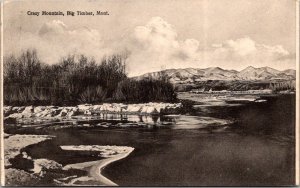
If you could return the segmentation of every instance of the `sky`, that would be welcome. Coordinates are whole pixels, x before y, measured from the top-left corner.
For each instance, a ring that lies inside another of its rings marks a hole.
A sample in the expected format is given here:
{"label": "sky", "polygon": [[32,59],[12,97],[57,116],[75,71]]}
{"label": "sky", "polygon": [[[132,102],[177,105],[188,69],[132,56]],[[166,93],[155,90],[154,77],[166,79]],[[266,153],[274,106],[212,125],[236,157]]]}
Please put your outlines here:
{"label": "sky", "polygon": [[[49,0],[6,0],[4,7],[4,55],[18,54],[27,49],[36,49],[41,60],[45,63],[52,64],[56,63],[63,57],[73,53],[78,54],[84,54],[99,60],[105,56],[113,54],[127,52],[128,56],[126,63],[127,71],[129,76],[135,76],[150,72],[173,68],[204,68],[217,66],[226,69],[242,70],[248,66],[260,67],[267,66],[282,70],[296,67],[296,11],[296,0],[290,0],[162,0]],[[108,11],[110,15],[94,16],[33,16],[27,15],[27,11],[63,11],[66,15],[66,11]]]}

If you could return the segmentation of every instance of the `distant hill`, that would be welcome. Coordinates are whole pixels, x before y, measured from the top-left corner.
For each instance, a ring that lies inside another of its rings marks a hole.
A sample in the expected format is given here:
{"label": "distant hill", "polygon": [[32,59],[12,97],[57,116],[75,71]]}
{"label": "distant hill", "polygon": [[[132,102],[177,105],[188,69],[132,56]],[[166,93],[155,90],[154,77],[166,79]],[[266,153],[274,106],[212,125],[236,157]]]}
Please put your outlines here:
{"label": "distant hill", "polygon": [[138,80],[143,79],[158,79],[164,77],[168,79],[171,83],[176,84],[185,84],[189,83],[191,84],[211,80],[236,81],[240,80],[241,81],[265,81],[288,80],[294,80],[296,77],[296,71],[292,69],[281,71],[268,67],[255,68],[250,66],[240,71],[232,70],[226,70],[219,67],[213,67],[202,69],[191,68],[179,69],[168,69],[156,72],[149,73],[139,76],[133,78]]}

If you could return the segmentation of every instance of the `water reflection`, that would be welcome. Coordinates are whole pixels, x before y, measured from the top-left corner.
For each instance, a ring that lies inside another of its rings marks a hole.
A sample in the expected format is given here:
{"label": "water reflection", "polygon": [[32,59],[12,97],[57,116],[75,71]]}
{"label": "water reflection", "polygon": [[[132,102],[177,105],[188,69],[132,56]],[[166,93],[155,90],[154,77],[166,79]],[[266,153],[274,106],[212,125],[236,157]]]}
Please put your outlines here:
{"label": "water reflection", "polygon": [[134,125],[133,123],[142,123],[152,125],[156,125],[163,126],[172,125],[171,128],[176,129],[195,129],[204,128],[210,125],[219,126],[223,126],[232,123],[232,121],[224,119],[217,118],[211,117],[196,116],[178,115],[155,116],[153,116],[131,115],[107,114],[100,116],[100,119],[105,120],[114,120],[119,121],[119,123]]}

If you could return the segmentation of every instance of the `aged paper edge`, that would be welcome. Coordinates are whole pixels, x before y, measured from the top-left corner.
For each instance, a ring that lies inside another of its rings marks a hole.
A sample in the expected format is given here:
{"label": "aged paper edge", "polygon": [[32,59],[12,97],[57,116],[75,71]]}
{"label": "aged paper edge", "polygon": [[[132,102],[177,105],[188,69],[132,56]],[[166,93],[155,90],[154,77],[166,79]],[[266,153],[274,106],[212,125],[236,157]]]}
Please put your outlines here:
{"label": "aged paper edge", "polygon": [[300,74],[299,76],[300,71],[299,58],[299,0],[297,0],[296,3],[296,26],[296,86],[296,124],[296,128],[295,132],[296,136],[296,141],[295,148],[296,146],[295,161],[295,171],[296,169],[295,176],[295,185],[299,185],[299,135],[300,131],[299,126],[299,112],[300,114],[299,107],[299,91],[300,87],[299,84],[299,80]]}
{"label": "aged paper edge", "polygon": [[4,36],[3,27],[3,13],[4,7],[3,9],[4,1],[5,0],[2,0],[1,3],[1,34],[1,53],[0,78],[1,78],[0,81],[0,105],[1,103],[0,110],[0,141],[1,147],[0,145],[1,150],[0,152],[1,156],[0,165],[0,175],[1,173],[0,182],[1,186],[5,186],[5,180],[4,161],[4,131],[3,112],[3,42],[3,34]]}
{"label": "aged paper edge", "polygon": [[[300,174],[300,170],[299,166],[300,162],[299,152],[300,148],[299,143],[300,145],[299,138],[300,130],[299,125],[300,121],[299,120],[300,111],[299,107],[300,107],[299,103],[300,91],[300,81],[299,83],[300,76],[299,47],[299,26],[300,22],[299,17],[299,2],[300,0],[295,0],[296,6],[296,34],[295,32],[296,38],[296,92],[296,115],[295,134],[296,138],[295,145],[295,185],[299,186],[300,184],[300,180],[299,176]],[[1,6],[1,15],[0,13],[1,20],[1,30],[0,35],[1,39],[0,54],[1,57],[0,62],[0,97],[0,184],[1,186],[5,186],[4,160],[4,133],[3,110],[3,38],[4,33],[3,30],[3,14],[4,8],[3,8],[5,0],[0,0]]]}

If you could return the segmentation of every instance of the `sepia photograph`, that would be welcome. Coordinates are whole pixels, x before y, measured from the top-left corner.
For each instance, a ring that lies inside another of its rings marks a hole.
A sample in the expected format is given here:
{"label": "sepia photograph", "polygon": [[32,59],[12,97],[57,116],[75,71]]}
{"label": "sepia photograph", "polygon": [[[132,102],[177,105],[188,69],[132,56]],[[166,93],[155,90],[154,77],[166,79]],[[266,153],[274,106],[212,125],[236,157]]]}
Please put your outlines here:
{"label": "sepia photograph", "polygon": [[1,185],[7,186],[292,186],[299,184],[298,120],[299,58],[298,12],[299,1],[293,0],[2,0],[1,5],[1,113]]}

